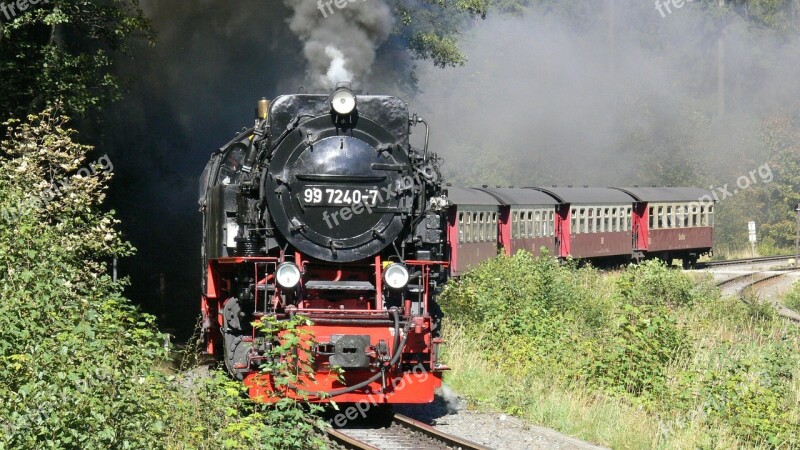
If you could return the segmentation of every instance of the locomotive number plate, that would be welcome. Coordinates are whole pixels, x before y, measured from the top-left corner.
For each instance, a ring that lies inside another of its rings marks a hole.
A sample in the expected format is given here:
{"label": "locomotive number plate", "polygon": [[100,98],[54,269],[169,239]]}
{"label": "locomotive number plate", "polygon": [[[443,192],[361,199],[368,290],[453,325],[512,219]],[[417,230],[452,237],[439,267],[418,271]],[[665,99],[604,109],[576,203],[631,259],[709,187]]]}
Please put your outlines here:
{"label": "locomotive number plate", "polygon": [[345,206],[359,204],[375,206],[382,201],[379,189],[373,188],[354,189],[350,187],[314,186],[306,186],[302,193],[302,200],[305,206]]}

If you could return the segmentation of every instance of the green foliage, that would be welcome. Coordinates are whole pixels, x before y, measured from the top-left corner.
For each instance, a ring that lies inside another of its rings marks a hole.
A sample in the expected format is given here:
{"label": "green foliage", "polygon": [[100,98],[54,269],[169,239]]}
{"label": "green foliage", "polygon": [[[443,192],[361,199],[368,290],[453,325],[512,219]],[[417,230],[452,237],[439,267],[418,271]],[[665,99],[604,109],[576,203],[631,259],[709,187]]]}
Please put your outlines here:
{"label": "green foliage", "polygon": [[800,195],[795,188],[800,182],[800,117],[777,115],[766,120],[763,127],[763,138],[770,155],[770,165],[775,175],[775,182],[771,184],[763,212],[765,219],[761,229],[764,241],[775,246],[788,248],[793,246],[796,235],[796,226],[797,218],[795,208],[800,202]]}
{"label": "green foliage", "polygon": [[795,283],[792,287],[790,291],[786,295],[784,302],[785,306],[795,311],[800,312],[800,283]]}
{"label": "green foliage", "polygon": [[[652,260],[610,275],[569,264],[562,266],[550,257],[537,258],[521,251],[512,257],[499,256],[446,286],[440,301],[453,331],[448,343],[459,349],[473,349],[470,358],[453,357],[481,367],[496,367],[504,383],[483,383],[470,399],[515,413],[547,420],[549,411],[539,411],[536,397],[518,394],[545,387],[577,397],[562,408],[609,408],[609,401],[623,409],[633,405],[640,408],[635,420],[658,424],[647,445],[664,444],[697,447],[761,446],[771,448],[794,448],[798,443],[800,409],[794,400],[798,397],[796,355],[800,348],[800,332],[781,324],[770,308],[720,298],[719,291],[707,277],[695,283],[688,275]],[[469,391],[469,378],[462,379],[458,371],[470,368],[457,366],[453,374],[458,384]],[[596,406],[585,398],[603,398]],[[618,443],[621,437],[600,437]]]}
{"label": "green foliage", "polygon": [[396,32],[409,40],[408,48],[416,58],[430,60],[438,67],[460,66],[466,62],[466,58],[456,45],[461,34],[461,29],[467,20],[477,17],[485,18],[491,4],[489,0],[426,0],[420,5],[410,6],[406,3],[397,1],[394,5],[395,15],[399,18]]}
{"label": "green foliage", "polygon": [[137,0],[115,0],[98,2],[93,0],[53,0],[32,5],[6,22],[5,17],[0,28],[0,78],[4,79],[0,87],[0,109],[6,115],[2,120],[12,117],[22,117],[59,102],[68,114],[82,114],[100,107],[107,101],[120,98],[121,82],[112,72],[114,52],[126,52],[131,41],[140,35],[152,41],[153,33],[148,19],[144,17]]}
{"label": "green foliage", "polygon": [[790,391],[788,387],[792,377],[792,366],[794,361],[788,347],[784,345],[766,349],[767,353],[757,358],[744,358],[731,361],[723,361],[721,368],[703,373],[705,380],[700,386],[701,396],[705,398],[705,411],[711,418],[720,420],[731,425],[735,434],[746,440],[758,442],[763,441],[775,446],[791,444],[795,445],[800,444],[797,419],[791,417]]}
{"label": "green foliage", "polygon": [[666,380],[665,368],[670,361],[681,356],[681,351],[686,348],[686,337],[677,325],[675,319],[665,310],[657,306],[645,305],[638,307],[627,304],[623,308],[622,315],[618,318],[609,340],[600,347],[599,356],[591,366],[589,372],[589,383],[600,386],[608,392],[625,393],[640,396],[655,389],[662,388]]}
{"label": "green foliage", "polygon": [[[294,402],[283,401],[274,406],[254,404],[244,394],[244,386],[220,373],[199,380],[173,375],[161,368],[168,357],[152,316],[140,313],[122,294],[125,282],[114,282],[108,274],[107,263],[112,256],[128,256],[135,250],[121,239],[113,213],[100,210],[110,172],[99,170],[87,177],[79,168],[88,166],[90,148],[73,142],[73,132],[65,127],[65,120],[51,110],[22,122],[8,122],[7,139],[0,144],[0,209],[4,223],[0,228],[0,435],[0,448],[65,448],[96,449],[119,448],[323,448],[316,432],[323,425],[310,410]],[[287,323],[284,333],[290,337],[294,323]]]}
{"label": "green foliage", "polygon": [[694,282],[689,277],[677,275],[659,260],[649,260],[641,264],[629,266],[616,281],[619,291],[624,300],[634,305],[649,305],[674,307],[679,306],[689,306],[697,300],[699,293]]}

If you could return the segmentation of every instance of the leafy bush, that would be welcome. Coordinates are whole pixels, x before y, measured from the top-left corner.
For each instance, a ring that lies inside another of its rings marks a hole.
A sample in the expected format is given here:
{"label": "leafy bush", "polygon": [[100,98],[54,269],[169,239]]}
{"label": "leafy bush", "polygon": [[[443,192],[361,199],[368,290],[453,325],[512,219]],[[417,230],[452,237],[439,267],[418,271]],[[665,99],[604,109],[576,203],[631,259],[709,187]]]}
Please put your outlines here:
{"label": "leafy bush", "polygon": [[667,267],[662,261],[653,259],[637,265],[631,265],[623,271],[617,281],[619,292],[625,301],[635,305],[680,306],[688,306],[694,303],[697,298],[694,282],[688,277],[678,273]]}
{"label": "leafy bush", "polygon": [[0,213],[4,222],[0,229],[0,428],[0,448],[78,448],[83,449],[138,448],[318,448],[324,446],[314,432],[321,424],[306,409],[292,401],[269,407],[254,404],[244,396],[243,386],[218,373],[192,383],[161,368],[168,357],[152,316],[140,313],[122,294],[125,282],[114,282],[107,273],[106,260],[131,255],[134,249],[120,238],[113,213],[100,210],[110,172],[87,162],[90,148],[75,143],[64,119],[51,110],[24,122],[8,122],[7,140],[0,144]]}
{"label": "leafy bush", "polygon": [[678,327],[674,318],[661,308],[649,305],[637,306],[626,304],[611,334],[610,338],[601,344],[600,355],[591,366],[589,378],[589,382],[600,386],[610,392],[625,393],[641,396],[645,393],[662,387],[666,379],[665,369],[668,363],[679,356],[682,349],[686,348],[686,339],[682,330]]}

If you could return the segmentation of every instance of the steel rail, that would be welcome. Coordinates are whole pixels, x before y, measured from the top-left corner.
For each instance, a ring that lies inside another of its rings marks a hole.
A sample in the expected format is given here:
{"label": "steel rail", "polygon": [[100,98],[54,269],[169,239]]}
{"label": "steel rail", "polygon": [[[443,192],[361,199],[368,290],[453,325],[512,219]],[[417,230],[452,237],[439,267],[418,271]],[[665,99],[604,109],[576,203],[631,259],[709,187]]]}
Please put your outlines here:
{"label": "steel rail", "polygon": [[718,267],[732,265],[738,265],[752,263],[766,262],[793,259],[796,255],[782,255],[780,256],[757,257],[718,261],[710,261],[696,264],[696,268],[699,269],[713,267]]}
{"label": "steel rail", "polygon": [[[331,429],[327,431],[328,438],[340,447],[349,450],[381,450],[374,446],[375,437],[379,441],[386,441],[393,448],[429,448],[432,440],[438,444],[436,448],[447,448],[461,450],[492,450],[492,449],[470,441],[438,430],[434,427],[403,415],[395,414],[392,418],[392,424],[402,430],[402,439],[397,434],[399,429],[395,428],[394,434],[382,435],[389,429],[385,428],[377,428],[373,430],[358,429],[357,437],[346,434],[346,430],[339,431]],[[418,439],[422,441],[409,444],[407,438],[411,438],[412,442]],[[364,437],[365,432],[372,436]],[[363,441],[373,441],[373,444],[368,443]]]}
{"label": "steel rail", "polygon": [[395,414],[393,419],[395,423],[403,427],[423,434],[431,438],[454,448],[464,450],[491,450],[490,448],[478,444],[443,432],[431,426],[406,416]]}
{"label": "steel rail", "polygon": [[380,450],[375,447],[357,440],[338,431],[333,429],[329,429],[326,434],[330,440],[341,447],[350,450]]}

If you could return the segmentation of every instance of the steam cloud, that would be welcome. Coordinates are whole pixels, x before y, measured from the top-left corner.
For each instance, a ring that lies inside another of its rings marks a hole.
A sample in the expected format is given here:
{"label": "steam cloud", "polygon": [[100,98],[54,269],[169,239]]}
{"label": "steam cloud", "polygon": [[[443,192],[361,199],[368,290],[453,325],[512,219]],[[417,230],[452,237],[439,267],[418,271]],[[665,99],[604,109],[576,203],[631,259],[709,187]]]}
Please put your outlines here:
{"label": "steam cloud", "polygon": [[[532,12],[519,18],[496,14],[472,27],[461,45],[470,61],[463,67],[441,70],[428,63],[419,63],[419,86],[423,93],[409,103],[432,124],[431,149],[444,157],[448,181],[466,185],[588,185],[660,184],[708,186],[727,182],[768,161],[761,134],[763,120],[780,113],[796,114],[800,106],[800,56],[797,34],[781,41],[733,16],[720,34],[712,30],[701,7],[691,3],[663,19],[650,2],[618,0],[586,3],[592,12],[584,25],[577,27],[572,19]],[[719,82],[720,66],[724,71],[724,114],[720,115]],[[724,39],[723,54],[719,54],[718,38]]]}
{"label": "steam cloud", "polygon": [[[394,24],[385,0],[355,0],[324,17],[315,0],[243,0],[226,4],[212,0],[142,0],[142,6],[159,31],[160,43],[154,48],[139,48],[133,59],[121,58],[118,72],[131,80],[131,91],[122,102],[108,108],[99,131],[82,130],[82,134],[100,136],[97,148],[108,152],[117,172],[110,200],[124,222],[127,235],[140,251],[134,259],[121,261],[120,273],[132,275],[131,295],[150,312],[165,313],[165,323],[188,337],[198,311],[200,219],[197,209],[197,179],[211,153],[251,121],[256,99],[294,93],[311,75],[321,89],[352,76],[364,91],[401,96],[431,124],[431,150],[444,156],[448,181],[464,185],[608,185],[665,183],[704,186],[723,184],[769,161],[761,138],[763,119],[782,112],[796,115],[800,108],[800,56],[796,34],[784,43],[735,20],[725,29],[725,116],[717,115],[717,35],[710,33],[696,1],[663,19],[650,2],[627,0],[584,3],[594,21],[584,26],[533,9],[517,19],[494,13],[485,21],[464,23],[461,46],[469,59],[467,66],[442,70],[425,61],[411,60],[399,41],[382,45]],[[415,65],[420,94],[413,99],[407,94],[408,73]],[[412,137],[420,146],[425,135],[416,130]],[[729,222],[746,233],[746,224]],[[612,21],[606,7],[615,3]],[[687,161],[700,161],[691,167],[680,166]],[[729,223],[718,219],[719,231]],[[661,170],[658,181],[650,176]],[[161,273],[165,288],[158,287]],[[663,176],[672,169],[673,179]]]}
{"label": "steam cloud", "polygon": [[391,32],[394,21],[390,8],[381,0],[350,0],[340,8],[333,3],[319,3],[315,0],[285,0],[285,4],[294,12],[289,22],[289,28],[303,43],[303,53],[309,65],[310,78],[317,87],[332,88],[340,81],[352,81],[368,73],[375,59],[377,47],[385,41]]}

